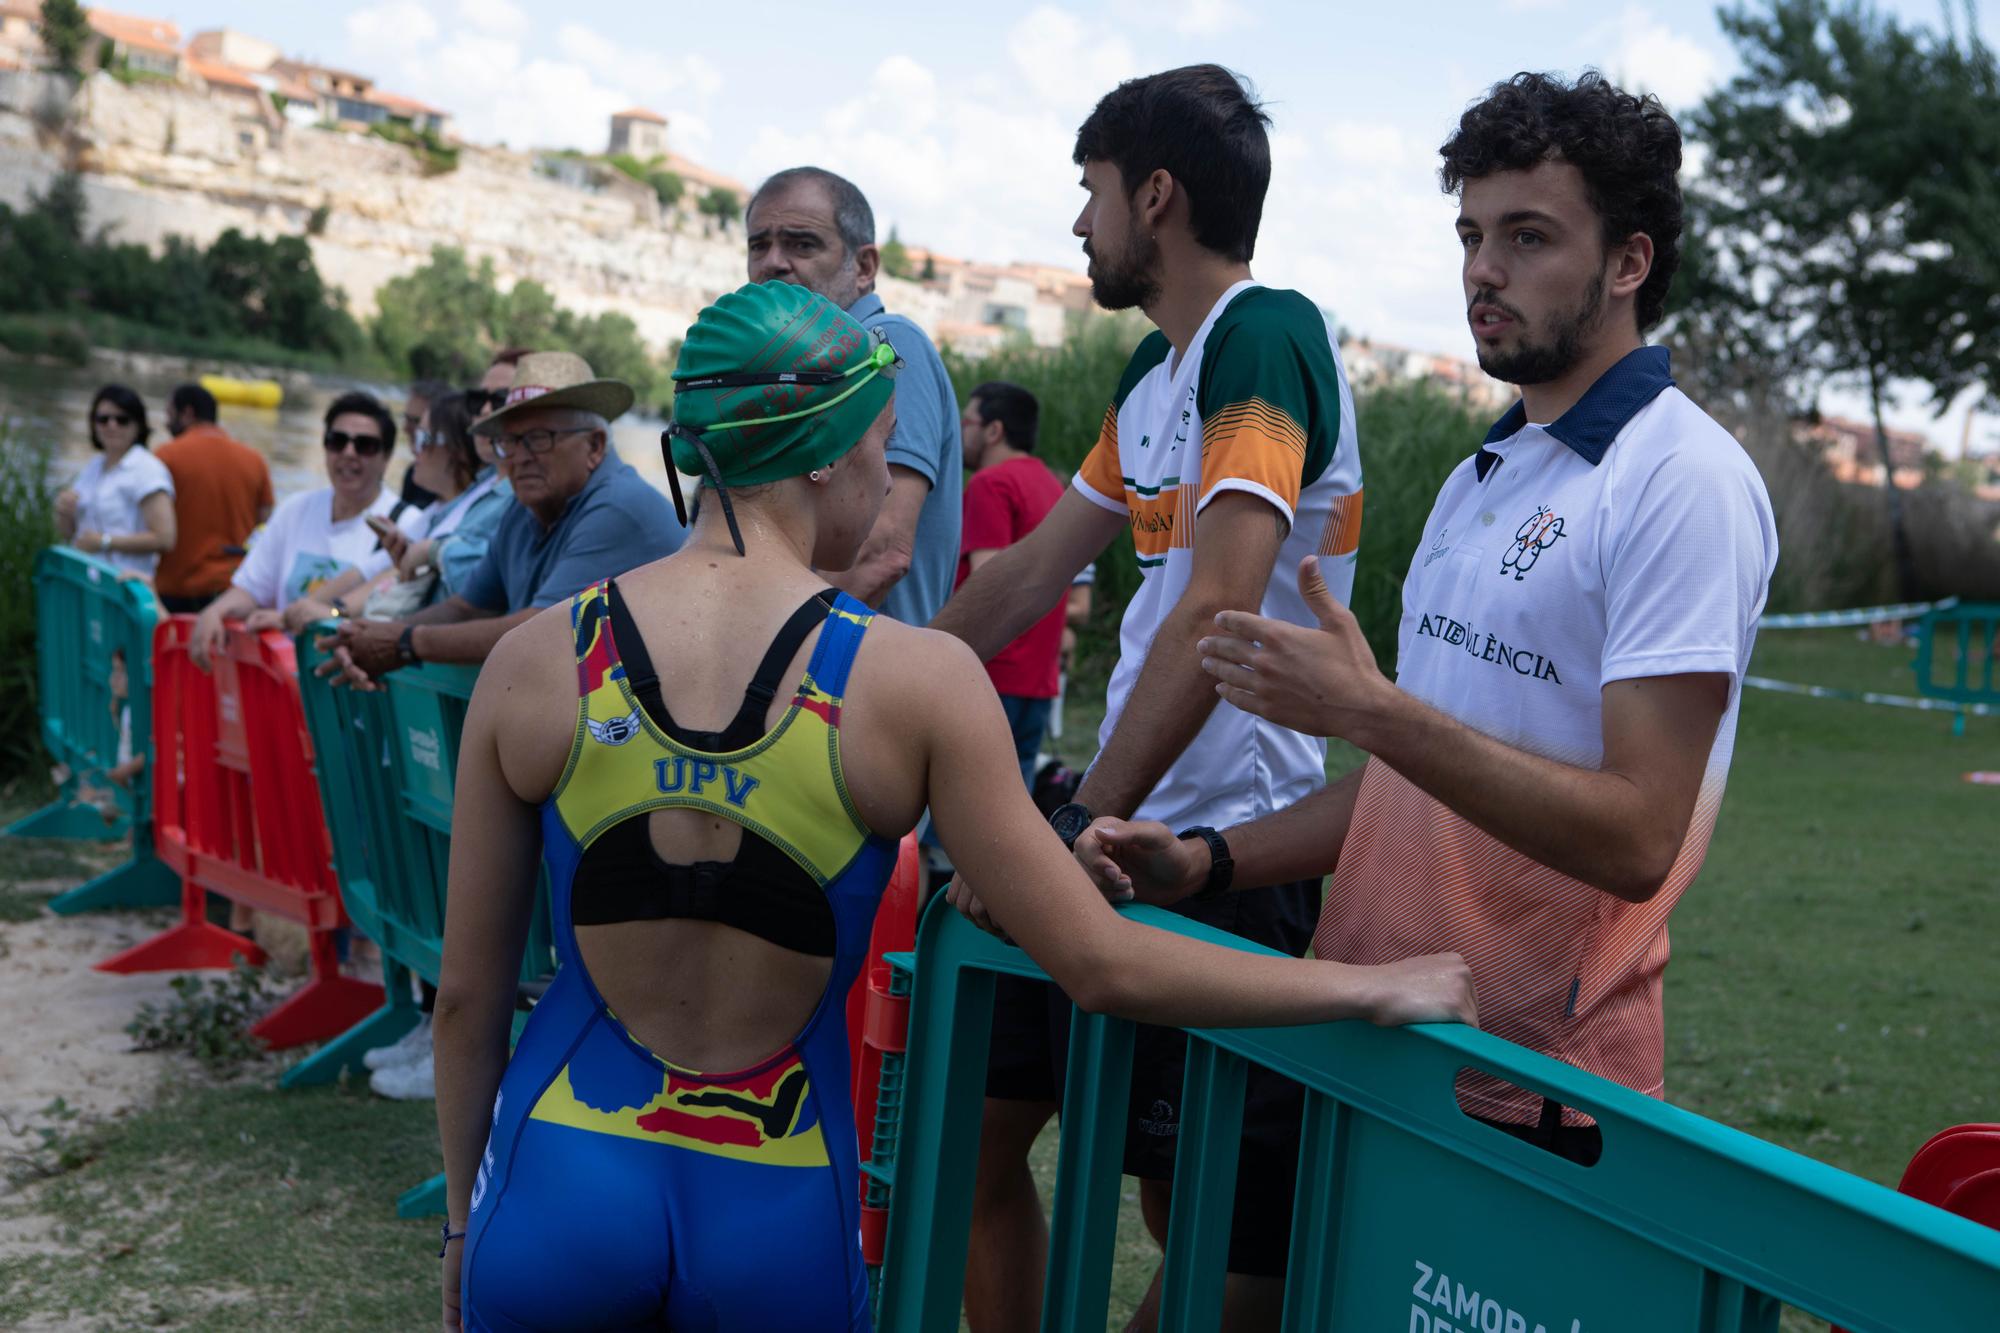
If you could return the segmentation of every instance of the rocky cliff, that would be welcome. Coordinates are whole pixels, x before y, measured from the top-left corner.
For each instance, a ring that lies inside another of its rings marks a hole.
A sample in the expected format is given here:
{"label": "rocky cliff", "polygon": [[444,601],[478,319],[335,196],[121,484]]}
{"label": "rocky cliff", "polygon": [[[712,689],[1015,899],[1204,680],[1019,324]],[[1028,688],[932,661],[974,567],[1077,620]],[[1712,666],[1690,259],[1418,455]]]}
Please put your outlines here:
{"label": "rocky cliff", "polygon": [[[316,209],[326,208],[325,224],[310,240],[322,276],[345,291],[356,314],[367,315],[381,283],[421,265],[435,245],[458,245],[474,260],[491,257],[504,285],[533,278],[580,312],[618,310],[630,316],[656,348],[678,339],[701,306],[745,280],[741,224],[720,224],[685,207],[662,208],[650,189],[619,176],[588,186],[568,185],[541,173],[527,154],[467,145],[455,170],[429,176],[413,151],[368,135],[285,123],[238,98],[168,85],[124,85],[100,72],[73,89],[53,76],[0,70],[0,202],[19,206],[70,163],[81,171],[93,226],[110,228],[117,238],[157,246],[174,234],[205,244],[230,226],[253,235],[305,234]],[[917,285],[884,279],[884,301],[934,332],[941,313],[937,295]]]}

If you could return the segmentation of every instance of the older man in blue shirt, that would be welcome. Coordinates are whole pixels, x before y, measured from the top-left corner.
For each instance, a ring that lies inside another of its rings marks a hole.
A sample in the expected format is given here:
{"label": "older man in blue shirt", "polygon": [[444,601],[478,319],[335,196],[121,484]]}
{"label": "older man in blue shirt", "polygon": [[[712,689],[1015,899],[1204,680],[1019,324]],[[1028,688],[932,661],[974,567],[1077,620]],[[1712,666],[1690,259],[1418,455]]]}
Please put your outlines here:
{"label": "older man in blue shirt", "polygon": [[357,685],[415,661],[481,664],[507,630],[603,579],[677,551],[686,535],[670,503],[618,456],[609,441],[608,423],[630,407],[635,394],[624,382],[595,378],[586,361],[570,353],[547,352],[522,356],[505,405],[479,420],[474,431],[491,437],[518,504],[501,519],[482,564],[473,572],[462,592],[398,622],[347,621],[338,627],[335,660]]}
{"label": "older man in blue shirt", "polygon": [[959,408],[949,377],[931,340],[909,318],[888,313],[874,289],[880,265],[872,208],[851,181],[809,165],[779,172],[760,185],[746,212],[749,280],[791,282],[833,301],[868,328],[879,331],[902,358],[895,394],[896,424],[885,449],[892,477],[891,490],[875,526],[850,570],[822,571],[828,582],[909,625],[926,625],[951,593],[960,540],[962,472]]}

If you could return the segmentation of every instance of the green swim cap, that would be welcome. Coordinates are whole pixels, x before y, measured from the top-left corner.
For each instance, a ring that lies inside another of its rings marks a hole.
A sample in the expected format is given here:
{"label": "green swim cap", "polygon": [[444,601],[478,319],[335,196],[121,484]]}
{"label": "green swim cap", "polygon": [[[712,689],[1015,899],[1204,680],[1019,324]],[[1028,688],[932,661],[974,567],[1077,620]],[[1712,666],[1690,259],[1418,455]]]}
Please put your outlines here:
{"label": "green swim cap", "polygon": [[827,299],[787,282],[744,285],[703,310],[687,333],[673,377],[676,383],[671,460],[678,471],[711,479],[726,487],[757,485],[813,471],[851,451],[891,397],[896,356],[892,348]]}

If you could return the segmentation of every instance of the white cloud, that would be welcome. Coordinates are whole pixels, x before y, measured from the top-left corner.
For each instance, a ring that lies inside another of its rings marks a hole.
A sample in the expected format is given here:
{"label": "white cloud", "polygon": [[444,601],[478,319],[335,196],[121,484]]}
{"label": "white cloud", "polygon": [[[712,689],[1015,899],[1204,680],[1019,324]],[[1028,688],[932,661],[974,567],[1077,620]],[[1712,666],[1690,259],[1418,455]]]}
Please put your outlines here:
{"label": "white cloud", "polygon": [[456,11],[460,22],[475,31],[494,36],[518,39],[526,35],[529,29],[529,18],[525,11],[509,0],[457,0]]}
{"label": "white cloud", "polygon": [[1006,50],[1033,101],[1060,110],[1086,109],[1119,82],[1141,72],[1130,42],[1108,26],[1087,23],[1074,15],[1044,4],[1029,12],[1007,35]]}
{"label": "white cloud", "polygon": [[1239,30],[1256,26],[1257,17],[1237,0],[1118,0],[1112,7],[1112,13],[1121,23],[1152,28],[1162,27],[1182,37],[1214,37],[1234,29]]}
{"label": "white cloud", "polygon": [[1417,154],[1412,142],[1395,126],[1380,122],[1340,120],[1328,127],[1324,137],[1336,161],[1347,166],[1387,169],[1405,168],[1414,164]]}
{"label": "white cloud", "polygon": [[384,0],[347,17],[348,63],[378,73],[384,87],[438,104],[453,112],[459,133],[475,142],[503,142],[517,148],[574,146],[597,151],[605,144],[610,114],[637,103],[669,117],[671,142],[680,150],[697,154],[712,138],[707,112],[723,83],[719,72],[704,58],[691,54],[671,56],[611,39],[578,22],[559,25],[552,41],[525,51],[529,17],[513,0],[456,0],[451,39],[433,41],[443,29],[432,8],[419,0]]}
{"label": "white cloud", "polygon": [[439,33],[439,25],[429,11],[415,0],[386,0],[382,3],[355,11],[348,16],[345,26],[349,42],[356,48],[399,47],[428,42]]}
{"label": "white cloud", "polygon": [[1616,33],[1618,44],[1613,55],[1605,64],[1605,72],[1623,86],[1640,88],[1655,94],[1672,109],[1683,109],[1697,103],[1718,80],[1722,62],[1713,52],[1654,18],[1644,7],[1628,5],[1613,27],[1601,34],[1607,39]]}

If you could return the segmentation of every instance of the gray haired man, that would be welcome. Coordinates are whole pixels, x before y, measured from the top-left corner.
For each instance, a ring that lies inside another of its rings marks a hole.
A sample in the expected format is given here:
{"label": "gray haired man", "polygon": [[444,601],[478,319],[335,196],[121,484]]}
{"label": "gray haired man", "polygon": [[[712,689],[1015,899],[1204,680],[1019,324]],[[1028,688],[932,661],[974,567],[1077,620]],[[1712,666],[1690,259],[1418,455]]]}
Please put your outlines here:
{"label": "gray haired man", "polygon": [[892,488],[874,528],[849,571],[827,573],[828,581],[906,624],[926,625],[950,594],[960,539],[962,472],[959,408],[949,377],[930,339],[908,318],[887,313],[875,289],[880,264],[873,211],[854,184],[831,172],[808,166],[778,172],[759,186],[746,211],[749,280],[756,282],[783,281],[802,286],[840,306],[867,328],[880,331],[902,359],[895,399],[896,424],[887,444]]}

